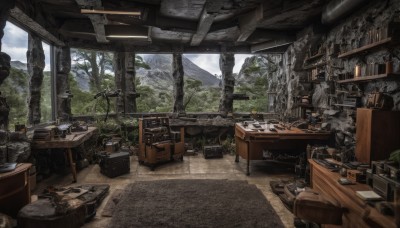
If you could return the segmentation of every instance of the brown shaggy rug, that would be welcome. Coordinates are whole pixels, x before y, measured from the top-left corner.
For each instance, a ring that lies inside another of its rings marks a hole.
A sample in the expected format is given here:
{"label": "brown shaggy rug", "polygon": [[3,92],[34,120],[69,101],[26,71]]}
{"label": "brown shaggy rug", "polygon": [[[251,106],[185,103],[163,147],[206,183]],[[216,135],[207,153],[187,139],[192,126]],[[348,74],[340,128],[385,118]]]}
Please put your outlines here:
{"label": "brown shaggy rug", "polygon": [[251,185],[244,181],[214,180],[162,180],[158,181],[144,181],[138,182],[128,185],[114,211],[109,227],[119,227],[123,228],[128,227],[271,227],[275,228],[284,227],[279,217],[261,192],[255,185]]}

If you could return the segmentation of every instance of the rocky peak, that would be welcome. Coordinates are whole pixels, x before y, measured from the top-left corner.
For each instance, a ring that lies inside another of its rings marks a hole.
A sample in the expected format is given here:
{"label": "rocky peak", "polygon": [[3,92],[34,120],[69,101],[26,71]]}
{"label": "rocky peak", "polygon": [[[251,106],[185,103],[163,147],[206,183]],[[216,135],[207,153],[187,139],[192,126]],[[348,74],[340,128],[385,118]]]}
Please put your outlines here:
{"label": "rocky peak", "polygon": [[[137,78],[138,76],[143,84],[155,87],[166,87],[167,88],[172,86],[172,54],[147,54],[143,56],[143,60],[150,66],[150,70],[142,69],[142,68],[137,70]],[[184,56],[182,56],[182,65],[183,63],[185,77],[201,81],[203,86],[210,87],[218,87],[220,83],[220,79],[213,75],[207,71],[201,68]],[[163,82],[163,86],[159,82]],[[159,78],[162,76],[164,78]],[[159,85],[161,86],[154,86]]]}

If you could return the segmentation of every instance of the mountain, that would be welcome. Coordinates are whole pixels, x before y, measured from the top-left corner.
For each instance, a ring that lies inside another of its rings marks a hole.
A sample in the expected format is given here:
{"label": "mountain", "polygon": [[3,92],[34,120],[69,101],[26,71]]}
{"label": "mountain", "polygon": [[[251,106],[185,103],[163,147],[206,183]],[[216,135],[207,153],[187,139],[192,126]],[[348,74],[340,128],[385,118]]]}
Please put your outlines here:
{"label": "mountain", "polygon": [[[172,70],[172,54],[149,54],[143,56],[143,60],[150,66],[150,70],[143,69],[139,69],[136,71],[136,75],[140,80],[142,85],[148,85],[153,87],[157,89],[172,89],[173,85]],[[210,73],[199,67],[184,56],[182,56],[182,62],[184,70],[184,75],[189,78],[201,81],[203,86],[210,87],[218,87],[220,83],[220,79],[219,79]]]}
{"label": "mountain", "polygon": [[268,55],[267,54],[263,55],[259,55],[250,57],[245,59],[245,61],[242,66],[240,72],[235,77],[236,81],[236,85],[252,84],[256,83],[258,79],[264,77],[267,79],[269,87],[278,84],[280,80],[279,76],[283,74],[279,65],[282,64],[282,59],[281,55],[272,54]]}
{"label": "mountain", "polygon": [[[158,90],[172,90],[173,86],[172,69],[172,54],[146,54],[143,59],[150,66],[149,70],[141,68],[136,70],[136,75],[140,80],[142,85],[147,85]],[[182,55],[182,62],[184,69],[184,75],[189,78],[201,81],[203,86],[208,87],[218,87],[220,83],[220,79],[219,79],[210,73],[199,67],[187,58]],[[80,89],[86,92],[90,90],[89,77],[83,70],[78,68],[74,63],[71,67],[71,73],[76,81]],[[22,70],[25,72],[27,71],[27,64],[19,61],[11,61],[11,67]]]}
{"label": "mountain", "polygon": [[27,64],[25,63],[23,63],[19,61],[11,61],[11,67],[19,70],[26,71],[27,71]]}
{"label": "mountain", "polygon": [[71,66],[71,70],[70,72],[73,76],[78,85],[78,86],[81,90],[86,92],[90,91],[90,83],[89,85],[90,80],[88,75],[87,74],[84,70],[78,68],[76,64],[75,64]]}

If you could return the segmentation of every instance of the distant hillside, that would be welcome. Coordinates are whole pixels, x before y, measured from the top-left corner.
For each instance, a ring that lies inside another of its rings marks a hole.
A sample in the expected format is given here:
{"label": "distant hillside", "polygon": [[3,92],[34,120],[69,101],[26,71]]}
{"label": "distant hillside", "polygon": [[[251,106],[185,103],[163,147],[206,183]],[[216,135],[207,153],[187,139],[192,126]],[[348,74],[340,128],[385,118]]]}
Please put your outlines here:
{"label": "distant hillside", "polygon": [[25,71],[27,71],[27,64],[25,63],[23,63],[19,61],[11,61],[11,67],[17,69]]}
{"label": "distant hillside", "polygon": [[[153,87],[157,89],[172,89],[173,85],[172,70],[172,54],[158,54],[156,55],[150,54],[148,55],[144,55],[143,60],[150,66],[150,70],[142,69],[137,69],[136,75],[140,80],[143,85],[147,85]],[[189,78],[201,81],[203,86],[210,87],[219,87],[220,79],[196,65],[187,58],[183,56],[182,62],[184,69],[184,75]]]}
{"label": "distant hillside", "polygon": [[[142,69],[143,68],[137,70],[136,75],[140,80],[142,85],[147,85],[158,90],[172,90],[173,86],[172,69],[172,54],[158,54],[156,55],[144,55],[144,61],[150,66],[150,70]],[[208,87],[218,87],[220,83],[220,79],[219,79],[210,73],[196,65],[187,58],[183,56],[182,60],[185,76],[189,78],[201,81],[203,86]],[[79,88],[83,91],[90,91],[89,76],[83,70],[79,69],[76,65],[72,65],[71,69],[71,73],[77,82]],[[27,64],[19,61],[11,61],[11,66],[16,69],[23,70],[26,74],[27,68]]]}

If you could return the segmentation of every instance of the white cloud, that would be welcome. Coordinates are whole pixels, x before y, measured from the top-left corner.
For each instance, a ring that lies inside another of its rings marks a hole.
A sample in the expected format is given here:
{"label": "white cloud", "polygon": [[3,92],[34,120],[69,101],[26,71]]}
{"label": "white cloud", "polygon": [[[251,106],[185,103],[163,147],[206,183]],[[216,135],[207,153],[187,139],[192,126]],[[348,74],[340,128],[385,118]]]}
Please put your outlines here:
{"label": "white cloud", "polygon": [[2,52],[4,52],[11,56],[11,60],[15,60],[20,61],[26,63],[27,61],[26,57],[26,53],[28,45],[28,33],[13,24],[9,22],[7,22],[5,27],[4,30],[4,36],[2,40],[1,39],[2,45]]}
{"label": "white cloud", "polygon": [[219,54],[184,54],[184,56],[191,60],[194,63],[203,69],[209,72],[214,75],[216,75],[214,74],[220,75],[221,73],[219,66]]}
{"label": "white cloud", "polygon": [[4,52],[10,55],[12,61],[21,61],[19,62],[27,63],[26,53],[27,49],[26,47],[11,47],[3,45],[2,48],[2,52]]}
{"label": "white cloud", "polygon": [[[28,33],[24,30],[13,24],[7,21],[4,31],[4,36],[2,40],[2,51],[10,55],[12,61],[19,61],[25,63],[27,63],[26,53],[28,48]],[[50,71],[50,45],[44,42],[41,43],[43,47],[45,56],[45,71]]]}
{"label": "white cloud", "polygon": [[254,55],[246,54],[235,54],[235,65],[233,71],[235,73],[239,73],[244,62],[246,58],[252,57]]}
{"label": "white cloud", "polygon": [[46,44],[48,43],[42,42],[43,49],[45,56],[45,67],[44,71],[50,71],[50,45]]}
{"label": "white cloud", "polygon": [[[194,63],[200,67],[206,70],[212,74],[215,74],[220,75],[221,73],[219,65],[219,54],[183,54],[188,58]],[[235,54],[235,65],[233,71],[235,73],[239,73],[240,70],[246,58],[251,57],[254,55],[244,54]]]}

